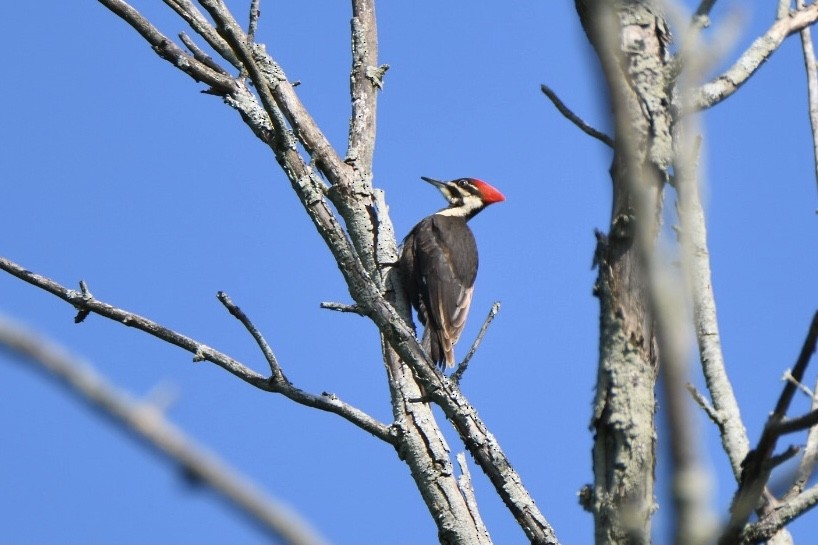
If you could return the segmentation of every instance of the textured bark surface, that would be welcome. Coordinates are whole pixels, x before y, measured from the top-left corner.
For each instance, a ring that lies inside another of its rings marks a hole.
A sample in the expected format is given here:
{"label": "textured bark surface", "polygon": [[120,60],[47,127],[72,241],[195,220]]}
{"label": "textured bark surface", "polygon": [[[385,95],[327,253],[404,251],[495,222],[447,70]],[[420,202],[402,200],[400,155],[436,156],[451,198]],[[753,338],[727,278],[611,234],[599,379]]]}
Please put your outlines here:
{"label": "textured bark surface", "polygon": [[651,251],[658,228],[665,171],[672,161],[671,120],[667,87],[669,33],[664,21],[648,2],[615,3],[577,0],[577,9],[586,32],[598,54],[608,86],[615,127],[614,159],[612,168],[613,202],[611,221],[607,235],[598,234],[596,261],[599,271],[595,292],[600,301],[600,356],[591,428],[595,432],[593,452],[594,483],[590,506],[595,518],[596,543],[637,544],[650,542],[651,517],[654,511],[655,421],[655,388],[657,372],[657,355],[646,271],[646,252]]}

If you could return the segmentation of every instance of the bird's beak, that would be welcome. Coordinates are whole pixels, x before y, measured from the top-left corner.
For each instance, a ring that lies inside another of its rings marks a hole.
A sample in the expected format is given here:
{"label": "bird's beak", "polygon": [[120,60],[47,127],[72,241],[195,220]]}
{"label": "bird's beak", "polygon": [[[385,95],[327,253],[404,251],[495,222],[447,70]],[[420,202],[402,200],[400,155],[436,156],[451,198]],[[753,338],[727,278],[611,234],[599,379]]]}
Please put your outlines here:
{"label": "bird's beak", "polygon": [[442,190],[444,188],[448,186],[445,182],[434,179],[427,177],[421,176],[421,179],[437,187],[437,188]]}

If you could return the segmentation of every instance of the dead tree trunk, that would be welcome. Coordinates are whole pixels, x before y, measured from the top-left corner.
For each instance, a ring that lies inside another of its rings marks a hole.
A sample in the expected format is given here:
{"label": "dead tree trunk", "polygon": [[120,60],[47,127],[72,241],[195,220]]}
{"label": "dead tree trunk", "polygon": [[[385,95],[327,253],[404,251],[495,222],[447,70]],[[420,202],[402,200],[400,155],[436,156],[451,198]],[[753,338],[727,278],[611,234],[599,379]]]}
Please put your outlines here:
{"label": "dead tree trunk", "polygon": [[672,159],[668,86],[668,30],[663,19],[648,2],[608,2],[597,0],[577,0],[577,8],[584,28],[599,57],[608,89],[615,130],[614,157],[611,172],[613,187],[612,214],[608,234],[599,233],[595,260],[599,271],[594,293],[600,299],[600,356],[592,420],[594,485],[589,507],[594,514],[596,543],[643,544],[650,542],[650,521],[654,508],[655,424],[655,387],[657,372],[657,354],[646,267],[646,259],[658,232],[665,175]]}

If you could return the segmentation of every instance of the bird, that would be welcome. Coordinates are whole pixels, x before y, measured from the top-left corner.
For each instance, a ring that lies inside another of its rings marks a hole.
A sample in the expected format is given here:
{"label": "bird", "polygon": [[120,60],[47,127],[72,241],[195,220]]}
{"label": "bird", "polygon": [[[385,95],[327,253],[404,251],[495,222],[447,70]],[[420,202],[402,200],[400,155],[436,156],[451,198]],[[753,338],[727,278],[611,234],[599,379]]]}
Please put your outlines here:
{"label": "bird", "polygon": [[478,266],[478,253],[475,238],[467,222],[489,205],[506,200],[501,192],[484,181],[474,178],[461,178],[450,181],[442,181],[426,177],[420,178],[438,188],[448,202],[448,206],[425,218],[415,225],[403,241],[398,265],[406,295],[425,328],[422,343],[433,362],[443,370],[454,366],[455,361],[453,348],[461,336],[471,303]]}

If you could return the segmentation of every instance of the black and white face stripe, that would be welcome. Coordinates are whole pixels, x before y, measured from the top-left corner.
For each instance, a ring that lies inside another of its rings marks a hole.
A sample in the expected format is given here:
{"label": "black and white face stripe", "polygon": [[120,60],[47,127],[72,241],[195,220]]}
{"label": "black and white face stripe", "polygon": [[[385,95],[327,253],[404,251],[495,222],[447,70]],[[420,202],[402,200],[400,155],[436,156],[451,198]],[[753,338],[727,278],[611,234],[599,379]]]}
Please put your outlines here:
{"label": "black and white face stripe", "polygon": [[467,178],[462,178],[448,182],[444,182],[437,186],[450,205],[446,208],[436,213],[445,216],[470,218],[485,206],[479,189]]}
{"label": "black and white face stripe", "polygon": [[481,195],[479,189],[466,177],[446,183],[440,187],[441,191],[451,206],[461,206],[470,195],[481,199]]}

